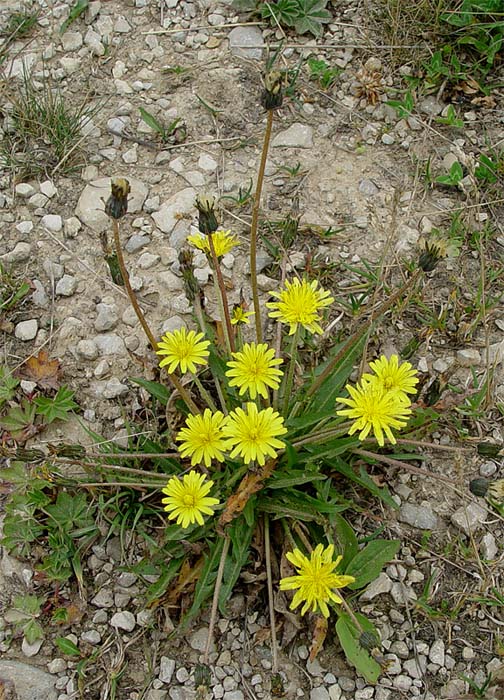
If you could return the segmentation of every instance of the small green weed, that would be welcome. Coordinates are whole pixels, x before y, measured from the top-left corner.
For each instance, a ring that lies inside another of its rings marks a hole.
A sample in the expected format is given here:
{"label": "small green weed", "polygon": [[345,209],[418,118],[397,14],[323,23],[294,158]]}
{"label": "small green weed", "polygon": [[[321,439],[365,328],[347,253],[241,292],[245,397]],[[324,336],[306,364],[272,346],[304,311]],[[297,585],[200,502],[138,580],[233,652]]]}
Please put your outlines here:
{"label": "small green weed", "polygon": [[462,166],[457,160],[451,166],[448,174],[444,175],[437,176],[435,179],[435,183],[443,185],[449,187],[457,187],[463,178],[464,174]]}
{"label": "small green weed", "polygon": [[337,78],[341,73],[342,69],[329,66],[324,60],[319,60],[313,57],[307,59],[307,64],[309,71],[309,79],[316,81],[323,90],[328,90],[335,82]]}
{"label": "small green weed", "polygon": [[247,185],[248,186],[239,186],[237,194],[225,195],[221,195],[221,200],[228,200],[234,203],[236,207],[242,208],[246,206],[251,202],[253,195],[253,185],[254,185],[252,177]]}
{"label": "small green weed", "polygon": [[488,698],[490,700],[490,696],[487,696],[487,691],[489,688],[493,678],[493,674],[491,672],[487,674],[484,682],[480,685],[472,679],[465,675],[461,675],[461,678],[468,683],[473,693],[475,698],[482,699]]}
{"label": "small green weed", "polygon": [[331,21],[332,14],[326,9],[328,0],[280,0],[269,2],[259,3],[255,0],[234,0],[233,5],[238,11],[253,12],[259,12],[262,18],[268,20],[273,27],[281,26],[287,28],[293,28],[297,34],[311,33],[314,37],[319,37],[323,31],[323,25]]}
{"label": "small green weed", "polygon": [[13,272],[0,263],[0,321],[5,318],[6,312],[12,312],[19,303],[30,293],[31,289],[30,285],[25,279],[21,279]]}
{"label": "small green weed", "polygon": [[436,117],[435,121],[440,124],[448,126],[452,128],[463,128],[464,124],[463,120],[457,117],[456,111],[453,105],[449,105],[446,111],[446,115],[444,116]]}
{"label": "small green weed", "polygon": [[89,5],[89,0],[76,0],[76,1],[70,10],[68,17],[62,24],[59,31],[60,35],[64,34],[71,25],[85,12]]}
{"label": "small green weed", "polygon": [[1,36],[7,37],[7,41],[10,43],[18,39],[27,37],[36,26],[38,22],[39,13],[26,10],[14,12],[8,18],[6,26],[0,33]]}
{"label": "small green weed", "polygon": [[42,626],[38,619],[41,613],[44,599],[33,595],[19,595],[14,597],[12,607],[6,611],[4,617],[7,623],[13,625],[14,629],[23,635],[29,645],[37,641],[44,638],[44,631]]}
{"label": "small green weed", "polygon": [[171,142],[174,136],[179,132],[184,131],[184,138],[178,138],[177,143],[183,141],[185,137],[185,127],[182,122],[181,118],[176,118],[166,127],[153,115],[141,106],[139,109],[142,120],[156,133],[160,136],[162,142],[167,143]]}

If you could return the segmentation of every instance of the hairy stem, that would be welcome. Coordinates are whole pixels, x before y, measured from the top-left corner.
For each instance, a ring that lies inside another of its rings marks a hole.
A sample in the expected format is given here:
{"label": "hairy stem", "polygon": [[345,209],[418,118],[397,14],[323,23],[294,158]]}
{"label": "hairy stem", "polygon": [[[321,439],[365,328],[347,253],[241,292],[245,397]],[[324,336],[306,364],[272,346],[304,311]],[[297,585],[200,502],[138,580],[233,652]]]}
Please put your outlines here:
{"label": "hairy stem", "polygon": [[277,644],[275,619],[274,600],[271,565],[271,549],[269,523],[269,519],[266,513],[264,519],[265,545],[265,558],[267,578],[268,602],[269,608],[272,655],[272,673],[277,673],[278,669],[278,661]]}
{"label": "hairy stem", "polygon": [[222,551],[216,578],[213,597],[207,639],[203,659],[203,664],[207,665],[212,642],[213,640],[215,626],[216,622],[219,596],[220,590],[221,589],[225,563],[230,544],[230,540],[229,537],[225,537]]}
{"label": "hairy stem", "polygon": [[290,357],[289,366],[284,387],[283,406],[283,414],[286,418],[292,391],[295,369],[297,358],[297,347],[299,339],[299,330],[300,326],[298,325],[292,337],[292,341],[290,351]]}

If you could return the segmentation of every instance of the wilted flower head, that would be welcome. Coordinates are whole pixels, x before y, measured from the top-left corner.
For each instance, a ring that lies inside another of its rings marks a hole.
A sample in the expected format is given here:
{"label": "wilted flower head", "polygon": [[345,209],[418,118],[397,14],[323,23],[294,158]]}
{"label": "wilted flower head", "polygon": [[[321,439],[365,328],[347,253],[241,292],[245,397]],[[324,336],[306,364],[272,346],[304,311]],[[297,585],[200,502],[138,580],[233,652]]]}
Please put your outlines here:
{"label": "wilted flower head", "polygon": [[128,180],[121,178],[114,178],[111,182],[111,193],[105,205],[105,211],[108,216],[114,219],[119,219],[127,213],[128,199],[128,195],[131,190]]}
{"label": "wilted flower head", "polygon": [[216,202],[214,196],[202,194],[196,196],[195,204],[199,214],[199,230],[205,234],[210,234],[217,230],[218,226],[217,220],[214,211]]}
{"label": "wilted flower head", "polygon": [[421,239],[419,243],[420,251],[420,256],[418,262],[420,268],[425,272],[429,272],[434,270],[440,260],[446,258],[454,258],[459,256],[462,242],[461,238],[449,238],[445,236],[437,229],[433,229],[428,238]]}
{"label": "wilted flower head", "polygon": [[193,257],[192,251],[185,248],[179,252],[179,262],[187,298],[192,302],[200,292],[199,284],[194,274]]}
{"label": "wilted flower head", "polygon": [[284,74],[280,71],[269,71],[264,77],[264,89],[261,96],[261,102],[263,107],[267,110],[272,110],[281,107],[283,100],[283,94]]}

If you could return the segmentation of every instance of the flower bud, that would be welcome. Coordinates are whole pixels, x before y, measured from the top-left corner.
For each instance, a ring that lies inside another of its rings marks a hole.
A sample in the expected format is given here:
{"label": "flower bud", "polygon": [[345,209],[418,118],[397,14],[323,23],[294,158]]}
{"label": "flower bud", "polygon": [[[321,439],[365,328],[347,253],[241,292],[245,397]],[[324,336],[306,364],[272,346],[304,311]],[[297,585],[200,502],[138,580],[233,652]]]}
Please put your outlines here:
{"label": "flower bud", "polygon": [[439,248],[434,244],[429,244],[427,243],[424,250],[421,254],[419,258],[418,263],[419,267],[425,272],[430,272],[434,270],[442,256],[441,256]]}
{"label": "flower bud", "polygon": [[186,249],[182,249],[179,254],[179,262],[187,297],[192,303],[200,291],[199,284],[194,274],[193,259],[192,251]]}
{"label": "flower bud", "polygon": [[380,642],[376,634],[370,631],[363,631],[359,638],[359,644],[364,650],[371,651],[380,646]]}
{"label": "flower bud", "polygon": [[485,497],[488,492],[490,482],[484,478],[476,478],[471,480],[469,484],[469,489],[473,495],[480,497]]}
{"label": "flower bud", "polygon": [[215,204],[215,199],[213,196],[203,195],[197,195],[195,204],[199,214],[199,230],[203,233],[208,235],[216,231],[218,227],[218,223],[214,212]]}
{"label": "flower bud", "polygon": [[273,110],[281,107],[283,100],[283,92],[284,74],[279,71],[269,71],[264,78],[264,89],[261,96],[261,103],[265,110]]}
{"label": "flower bud", "polygon": [[111,182],[111,194],[105,205],[105,211],[108,216],[114,219],[119,219],[127,213],[128,199],[128,195],[131,190],[128,180],[121,178],[114,178]]}
{"label": "flower bud", "polygon": [[486,456],[492,458],[500,457],[504,456],[504,447],[498,444],[489,442],[482,442],[477,445],[477,451],[479,455]]}

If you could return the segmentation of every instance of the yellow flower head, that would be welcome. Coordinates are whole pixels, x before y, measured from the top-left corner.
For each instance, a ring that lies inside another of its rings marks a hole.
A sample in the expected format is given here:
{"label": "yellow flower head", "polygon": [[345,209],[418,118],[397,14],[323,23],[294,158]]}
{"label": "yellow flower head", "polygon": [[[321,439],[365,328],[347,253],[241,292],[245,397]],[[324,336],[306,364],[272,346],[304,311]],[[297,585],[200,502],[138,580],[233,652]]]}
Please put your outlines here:
{"label": "yellow flower head", "polygon": [[213,481],[206,481],[207,477],[203,474],[199,474],[192,469],[188,474],[184,475],[182,480],[176,477],[171,478],[162,492],[169,497],[161,499],[165,510],[169,513],[168,518],[172,520],[176,519],[176,524],[186,528],[196,522],[200,525],[204,524],[202,514],[213,515],[213,507],[219,503],[218,499],[211,497],[207,495],[213,485]]}
{"label": "yellow flower head", "polygon": [[223,451],[227,450],[228,444],[223,435],[222,428],[224,421],[224,415],[219,410],[213,414],[207,407],[202,415],[189,415],[186,420],[186,427],[181,429],[176,436],[177,441],[181,441],[180,452],[182,457],[191,457],[191,465],[195,465],[203,461],[206,467],[210,466],[213,458],[220,462],[224,461]]}
{"label": "yellow flower head", "polygon": [[195,373],[197,364],[206,365],[209,354],[208,347],[211,343],[203,339],[203,333],[197,333],[192,330],[188,332],[184,327],[164,335],[158,345],[157,354],[165,357],[159,363],[160,368],[168,365],[168,373],[173,373],[178,366],[183,374],[187,372]]}
{"label": "yellow flower head", "polygon": [[277,439],[277,436],[285,434],[287,431],[283,424],[284,418],[270,407],[260,411],[254,403],[248,403],[246,412],[241,407],[231,412],[223,428],[223,432],[233,447],[231,458],[240,454],[246,465],[255,459],[261,466],[265,464],[265,456],[276,457],[275,449],[281,449],[284,445],[283,441]]}
{"label": "yellow flower head", "polygon": [[272,310],[268,315],[272,318],[277,318],[283,323],[290,324],[289,335],[295,334],[299,323],[312,333],[323,333],[319,323],[321,319],[319,312],[322,308],[329,306],[334,300],[328,291],[318,287],[318,282],[315,280],[311,282],[294,278],[292,282],[286,281],[285,288],[279,292],[272,291],[270,294],[280,300],[276,302],[269,302],[265,305]]}
{"label": "yellow flower head", "polygon": [[355,577],[335,574],[335,570],[342,559],[341,555],[333,561],[334,545],[330,545],[324,549],[323,545],[319,544],[308,558],[300,550],[296,549],[291,553],[286,554],[287,559],[291,562],[298,571],[296,575],[280,579],[280,590],[297,590],[289,608],[294,609],[304,600],[304,605],[301,611],[302,616],[310,609],[315,613],[319,608],[324,617],[329,618],[328,602],[332,601],[341,605],[342,599],[332,590],[347,586],[355,581]]}
{"label": "yellow flower head", "polygon": [[350,408],[338,410],[336,415],[347,416],[356,420],[348,431],[351,436],[355,431],[360,431],[359,440],[364,440],[372,429],[380,447],[384,445],[384,433],[392,444],[396,444],[396,440],[390,428],[400,429],[405,426],[411,411],[408,407],[410,402],[406,394],[400,395],[396,392],[390,392],[384,391],[377,377],[373,377],[372,380],[363,378],[360,386],[353,387],[349,385],[345,386],[351,398],[337,398],[338,402],[348,405]]}
{"label": "yellow flower head", "polygon": [[255,314],[251,311],[247,311],[240,305],[235,305],[232,312],[231,317],[231,324],[234,325],[243,323],[244,324],[249,324],[250,322],[249,317]]}
{"label": "yellow flower head", "polygon": [[279,383],[279,379],[284,373],[274,366],[282,363],[282,359],[275,358],[275,351],[268,348],[267,344],[246,343],[240,352],[232,352],[233,360],[226,363],[230,369],[226,372],[226,376],[230,377],[230,386],[238,386],[240,396],[248,390],[251,398],[255,399],[258,394],[266,398],[268,397],[267,386],[277,390]]}
{"label": "yellow flower head", "polygon": [[[414,394],[418,391],[415,386],[418,382],[417,372],[409,362],[404,362],[399,366],[398,355],[392,355],[389,360],[383,355],[377,360],[369,363],[371,368],[376,376],[369,374],[364,374],[363,377],[367,380],[376,380],[376,383],[382,387],[385,392],[389,391],[398,393],[402,395],[407,394]],[[404,395],[403,398],[408,399]]]}
{"label": "yellow flower head", "polygon": [[215,250],[217,257],[219,258],[229,252],[240,243],[237,238],[229,229],[228,231],[218,230],[212,234],[204,235],[199,232],[188,236],[187,240],[190,244],[209,255],[211,254],[209,240],[209,236],[212,236]]}

